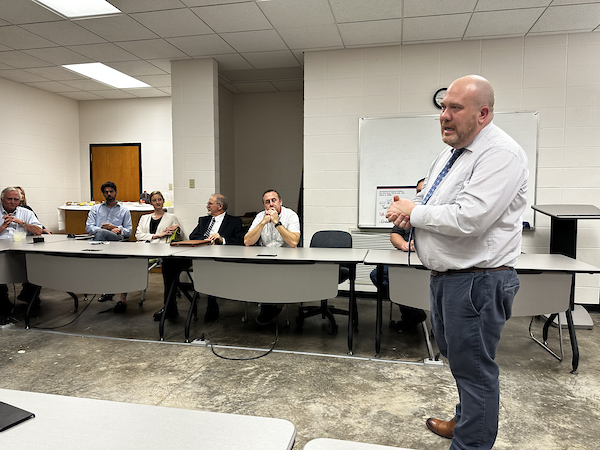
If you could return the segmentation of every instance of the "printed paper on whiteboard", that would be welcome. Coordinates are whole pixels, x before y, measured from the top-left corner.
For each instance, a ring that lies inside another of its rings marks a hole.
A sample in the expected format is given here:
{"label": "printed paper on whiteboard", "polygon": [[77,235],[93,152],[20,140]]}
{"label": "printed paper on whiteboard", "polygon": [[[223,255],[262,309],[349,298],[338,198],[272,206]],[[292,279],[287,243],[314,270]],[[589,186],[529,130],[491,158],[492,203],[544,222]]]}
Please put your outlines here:
{"label": "printed paper on whiteboard", "polygon": [[394,225],[385,218],[387,210],[393,201],[394,196],[397,195],[401,198],[407,198],[412,199],[415,195],[415,186],[378,186],[376,194],[376,209],[375,226],[383,228],[392,228]]}

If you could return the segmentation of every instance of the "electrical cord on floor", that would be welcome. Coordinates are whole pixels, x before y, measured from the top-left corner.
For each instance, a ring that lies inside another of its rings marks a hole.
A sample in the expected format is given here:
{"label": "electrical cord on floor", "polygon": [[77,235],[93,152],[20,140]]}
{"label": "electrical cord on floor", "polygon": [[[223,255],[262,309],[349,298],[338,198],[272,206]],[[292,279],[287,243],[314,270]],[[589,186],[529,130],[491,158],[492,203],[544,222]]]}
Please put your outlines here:
{"label": "electrical cord on floor", "polygon": [[31,328],[33,328],[43,330],[54,330],[62,328],[67,326],[71,324],[77,320],[85,311],[90,305],[96,297],[96,295],[95,294],[92,298],[79,313],[79,314],[69,322],[65,324],[56,326],[54,327],[37,327],[31,326]]}
{"label": "electrical cord on floor", "polygon": [[266,352],[260,355],[254,357],[248,358],[232,358],[221,355],[216,352],[214,346],[210,337],[207,333],[203,333],[200,340],[205,340],[209,343],[206,345],[210,346],[212,353],[219,358],[231,361],[249,361],[258,359],[264,357],[273,352],[277,344],[278,340],[278,322],[276,322],[275,336],[275,340],[271,348]]}

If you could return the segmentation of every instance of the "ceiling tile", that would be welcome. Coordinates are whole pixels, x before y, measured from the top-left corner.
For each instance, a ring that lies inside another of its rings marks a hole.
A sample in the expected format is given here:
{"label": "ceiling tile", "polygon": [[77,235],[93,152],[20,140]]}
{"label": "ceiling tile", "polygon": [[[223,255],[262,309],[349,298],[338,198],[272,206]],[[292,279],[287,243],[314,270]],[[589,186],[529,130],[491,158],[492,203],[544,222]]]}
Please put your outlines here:
{"label": "ceiling tile", "polygon": [[417,17],[443,15],[462,13],[469,13],[473,11],[478,0],[454,0],[450,1],[428,0],[404,0],[404,17]]}
{"label": "ceiling tile", "polygon": [[240,3],[192,8],[192,11],[217,33],[224,32],[231,32],[270,29],[271,25],[256,3],[252,2]]}
{"label": "ceiling tile", "polygon": [[95,94],[105,99],[125,99],[136,98],[136,96],[123,90],[117,89],[112,89],[110,90],[102,90],[94,91],[94,95]]}
{"label": "ceiling tile", "polygon": [[212,34],[213,30],[209,27],[195,14],[189,8],[166,11],[139,13],[130,16],[161,37],[168,37],[185,36],[207,34]]}
{"label": "ceiling tile", "polygon": [[38,75],[47,79],[58,81],[85,79],[86,78],[72,71],[65,69],[61,67],[47,67],[43,68],[35,68],[27,69],[27,72]]}
{"label": "ceiling tile", "polygon": [[73,87],[64,84],[59,82],[53,81],[41,81],[43,82],[38,82],[24,83],[32,87],[50,92],[56,92],[54,93],[74,91]]}
{"label": "ceiling tile", "polygon": [[544,12],[544,8],[534,8],[530,9],[525,9],[485,12],[473,13],[464,37],[475,37],[513,35],[525,35],[531,28],[539,17]]}
{"label": "ceiling tile", "polygon": [[38,67],[47,67],[53,64],[46,62],[34,57],[19,51],[7,51],[5,52],[0,52],[0,63],[5,64],[11,67],[20,69]]}
{"label": "ceiling tile", "polygon": [[303,69],[300,67],[287,67],[285,68],[265,69],[261,69],[230,71],[222,71],[221,74],[232,83],[246,82],[250,81],[259,82],[266,81],[283,80],[281,81],[296,79],[303,79]]}
{"label": "ceiling tile", "polygon": [[[171,61],[168,59],[153,59],[145,58],[148,63],[162,70],[167,73],[171,73]],[[177,58],[180,59],[184,59],[182,58]],[[189,58],[184,58],[187,59]]]}
{"label": "ceiling tile", "polygon": [[225,33],[221,34],[222,38],[232,46],[237,52],[249,52],[270,51],[287,49],[287,47],[279,35],[275,30],[263,30],[259,31],[238,32],[230,33]]}
{"label": "ceiling tile", "polygon": [[[233,3],[241,3],[245,0],[182,0],[182,1],[186,6],[191,7],[200,6],[215,5]],[[255,0],[246,0],[248,2],[252,2]]]}
{"label": "ceiling tile", "polygon": [[40,21],[51,21],[57,19],[57,15],[40,5],[35,3],[30,0],[12,0],[0,2],[0,17],[6,21],[15,24],[30,23]]}
{"label": "ceiling tile", "polygon": [[243,93],[258,93],[273,92],[277,92],[277,88],[273,84],[269,82],[261,82],[257,83],[251,82],[244,83],[236,83],[232,85]]}
{"label": "ceiling tile", "polygon": [[89,58],[64,47],[53,47],[53,48],[25,50],[24,53],[43,60],[57,65],[93,62],[93,60]]}
{"label": "ceiling tile", "polygon": [[88,78],[84,79],[76,80],[67,80],[63,81],[64,84],[78,89],[89,91],[96,91],[105,90],[109,88],[109,86],[105,84],[98,82]]}
{"label": "ceiling tile", "polygon": [[236,53],[220,55],[214,55],[213,58],[218,61],[219,65],[219,72],[223,70],[241,70],[252,69],[251,64],[240,55]]}
{"label": "ceiling tile", "polygon": [[0,27],[0,41],[4,45],[11,48],[20,50],[25,49],[39,48],[56,46],[56,44],[27,30],[17,26],[7,26],[3,27]]}
{"label": "ceiling tile", "polygon": [[426,41],[432,41],[450,39],[461,39],[471,16],[470,14],[452,14],[454,15],[441,16],[419,17],[404,19],[403,26],[403,39],[405,42]]}
{"label": "ceiling tile", "polygon": [[14,70],[0,70],[0,77],[13,81],[20,83],[34,82],[45,81],[49,81],[49,79],[40,75],[24,70],[12,69]]}
{"label": "ceiling tile", "polygon": [[343,44],[340,34],[336,25],[320,25],[322,26],[283,28],[278,30],[287,45],[291,49],[341,48]]}
{"label": "ceiling tile", "polygon": [[72,46],[68,48],[96,62],[106,62],[127,61],[136,60],[137,57],[117,45],[110,43],[105,43],[101,44],[82,45]]}
{"label": "ceiling tile", "polygon": [[78,21],[79,24],[88,30],[110,41],[123,41],[140,40],[156,38],[156,34],[127,15],[113,16],[93,19],[89,19]]}
{"label": "ceiling tile", "polygon": [[284,51],[247,53],[243,53],[242,56],[248,60],[255,68],[260,69],[271,68],[294,67],[300,65],[289,49]]}
{"label": "ceiling tile", "polygon": [[552,2],[552,6],[563,5],[571,5],[582,4],[597,3],[600,1],[598,0],[553,0]]}
{"label": "ceiling tile", "polygon": [[202,56],[209,56],[215,54],[219,54],[234,53],[235,51],[219,36],[215,34],[207,35],[170,38],[166,40],[186,54],[193,57]]}
{"label": "ceiling tile", "polygon": [[131,94],[136,97],[142,98],[157,97],[166,97],[170,95],[159,89],[153,88],[145,88],[141,89],[124,89],[120,91]]}
{"label": "ceiling tile", "polygon": [[338,23],[343,22],[366,21],[382,19],[398,18],[402,18],[402,2],[395,0],[382,0],[365,2],[364,0],[330,0],[330,4],[333,11],[334,16]]}
{"label": "ceiling tile", "polygon": [[91,100],[100,100],[103,98],[99,96],[89,92],[79,91],[73,91],[75,92],[71,92],[61,93],[62,96],[73,99],[74,100],[80,101]]}
{"label": "ceiling tile", "polygon": [[74,45],[100,43],[106,41],[102,38],[71,21],[63,20],[57,21],[23,25],[22,27],[32,32],[56,43],[60,45]]}
{"label": "ceiling tile", "polygon": [[390,20],[381,20],[365,22],[344,23],[338,25],[344,44],[350,46],[395,43],[400,43],[402,39],[402,19],[392,19]]}
{"label": "ceiling tile", "polygon": [[187,6],[179,0],[110,0],[110,3],[124,13],[132,13],[150,11],[165,10],[179,8]]}
{"label": "ceiling tile", "polygon": [[302,91],[304,86],[303,84],[303,80],[292,80],[288,81],[273,81],[271,82],[278,90],[283,92],[298,91]]}
{"label": "ceiling tile", "polygon": [[119,45],[121,47],[142,59],[178,59],[185,58],[188,56],[172,45],[168,42],[162,39],[153,39],[151,40],[147,40],[124,42],[120,42]]}
{"label": "ceiling tile", "polygon": [[145,61],[139,60],[134,61],[114,62],[107,64],[109,66],[126,74],[131,76],[154,75],[163,75],[167,73],[155,65],[149,63]]}
{"label": "ceiling tile", "polygon": [[148,84],[153,87],[171,87],[171,78],[170,74],[165,74],[163,75],[140,75],[136,76],[137,79]]}
{"label": "ceiling tile", "polygon": [[552,6],[548,8],[533,27],[531,32],[537,32],[582,31],[591,31],[599,25],[600,21],[600,3],[588,4],[565,6]]}
{"label": "ceiling tile", "polygon": [[312,27],[322,25],[334,24],[335,21],[327,0],[304,0],[300,1],[294,0],[280,0],[276,1],[267,1],[259,2],[258,5],[275,28],[290,27]]}
{"label": "ceiling tile", "polygon": [[514,9],[526,8],[545,7],[552,3],[552,0],[502,0],[501,2],[497,0],[479,0],[474,11],[492,11]]}

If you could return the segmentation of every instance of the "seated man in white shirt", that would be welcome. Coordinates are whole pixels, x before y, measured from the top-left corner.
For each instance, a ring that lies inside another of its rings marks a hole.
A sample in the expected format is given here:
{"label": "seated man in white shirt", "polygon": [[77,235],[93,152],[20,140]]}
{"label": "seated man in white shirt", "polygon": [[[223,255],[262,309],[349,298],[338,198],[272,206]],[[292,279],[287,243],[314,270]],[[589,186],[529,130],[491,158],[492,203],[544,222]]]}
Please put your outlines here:
{"label": "seated man in white shirt", "polygon": [[[33,212],[25,208],[19,206],[22,198],[20,192],[14,187],[6,187],[1,194],[1,200],[0,213],[2,217],[2,222],[0,225],[0,239],[14,239],[14,233],[25,233],[29,235],[42,235],[42,226]],[[0,287],[0,315],[11,315],[13,306],[8,297],[8,286],[3,283]]]}
{"label": "seated man in white shirt", "polygon": [[[297,247],[300,239],[300,227],[298,215],[292,210],[283,206],[282,200],[278,192],[274,190],[267,190],[263,195],[263,202],[265,210],[257,214],[249,230],[244,238],[244,245],[249,246],[256,244],[267,247]],[[261,308],[261,313],[256,318],[256,322],[260,325],[265,325],[271,322],[280,313],[281,309],[275,305],[271,304],[263,304]]]}

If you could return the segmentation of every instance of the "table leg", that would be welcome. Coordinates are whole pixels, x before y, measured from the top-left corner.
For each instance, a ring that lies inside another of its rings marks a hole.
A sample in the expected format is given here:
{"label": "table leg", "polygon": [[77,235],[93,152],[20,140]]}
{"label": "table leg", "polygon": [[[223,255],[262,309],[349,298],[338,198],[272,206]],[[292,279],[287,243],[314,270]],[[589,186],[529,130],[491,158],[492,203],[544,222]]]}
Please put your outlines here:
{"label": "table leg", "polygon": [[164,309],[159,322],[159,329],[160,341],[164,341],[164,325],[166,318],[167,312],[172,298],[177,285],[177,278],[175,278],[171,284],[169,288],[169,295],[167,296],[167,300],[164,305]]}
{"label": "table leg", "polygon": [[71,292],[66,292],[73,298],[74,302],[74,312],[77,312],[78,310],[78,303],[79,303],[77,295]]}
{"label": "table leg", "polygon": [[567,321],[572,350],[572,366],[573,370],[570,372],[573,374],[577,374],[577,370],[579,361],[579,352],[574,323],[573,322],[572,312],[571,312],[574,308],[575,288],[576,276],[573,272],[572,277],[570,300],[570,307],[565,313]]}
{"label": "table leg", "polygon": [[199,296],[198,292],[194,292],[194,294],[191,300],[190,305],[190,309],[189,309],[185,325],[185,343],[190,343],[189,339],[191,320],[193,315],[196,310],[197,300]]}
{"label": "table leg", "polygon": [[376,269],[377,283],[377,296],[376,319],[376,352],[375,357],[378,358],[380,357],[380,353],[382,330],[382,291],[381,287],[383,282],[383,264],[378,264]]}
{"label": "table leg", "polygon": [[30,329],[30,316],[31,310],[35,302],[34,300],[38,297],[41,290],[41,286],[36,286],[35,292],[31,300],[28,305],[25,316],[25,327],[26,329]]}
{"label": "table leg", "polygon": [[353,354],[353,333],[355,325],[355,321],[357,324],[357,316],[356,305],[355,288],[356,268],[356,264],[350,264],[349,267],[350,295],[348,317],[348,354],[351,355]]}

